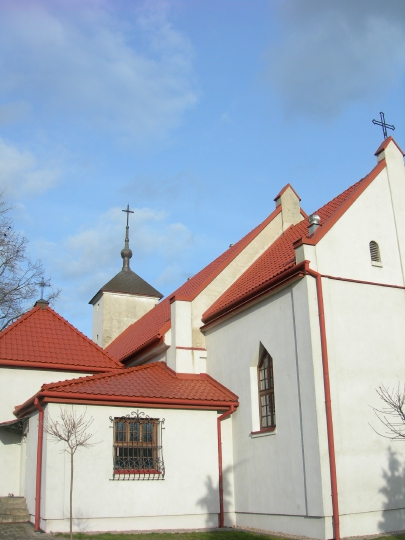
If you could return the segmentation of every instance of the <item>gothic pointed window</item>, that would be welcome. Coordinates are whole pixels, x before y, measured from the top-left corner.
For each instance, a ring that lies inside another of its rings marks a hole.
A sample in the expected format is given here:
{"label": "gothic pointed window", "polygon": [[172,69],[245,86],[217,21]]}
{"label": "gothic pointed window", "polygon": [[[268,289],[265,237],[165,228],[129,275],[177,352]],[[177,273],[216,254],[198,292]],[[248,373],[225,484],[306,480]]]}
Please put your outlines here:
{"label": "gothic pointed window", "polygon": [[258,366],[258,379],[259,401],[260,423],[261,429],[272,428],[276,427],[275,401],[274,394],[274,386],[273,359],[265,349],[261,356]]}

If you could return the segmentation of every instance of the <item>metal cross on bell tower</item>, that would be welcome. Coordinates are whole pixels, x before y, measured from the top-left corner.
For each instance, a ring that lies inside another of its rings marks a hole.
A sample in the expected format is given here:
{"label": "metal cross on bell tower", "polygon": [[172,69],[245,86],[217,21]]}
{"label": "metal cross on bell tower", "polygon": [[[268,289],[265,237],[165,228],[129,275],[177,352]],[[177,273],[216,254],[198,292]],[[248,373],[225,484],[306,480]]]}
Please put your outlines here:
{"label": "metal cross on bell tower", "polygon": [[127,214],[126,231],[125,243],[124,248],[121,252],[121,256],[123,259],[123,270],[129,270],[130,266],[129,261],[132,256],[132,252],[130,248],[129,247],[129,214],[134,212],[129,209],[129,203],[126,208],[127,209],[121,210]]}
{"label": "metal cross on bell tower", "polygon": [[380,117],[381,121],[378,121],[374,119],[372,121],[373,124],[382,126],[384,137],[385,140],[388,137],[387,132],[387,128],[393,130],[395,130],[395,126],[387,124],[385,121],[385,117],[383,112],[380,112]]}

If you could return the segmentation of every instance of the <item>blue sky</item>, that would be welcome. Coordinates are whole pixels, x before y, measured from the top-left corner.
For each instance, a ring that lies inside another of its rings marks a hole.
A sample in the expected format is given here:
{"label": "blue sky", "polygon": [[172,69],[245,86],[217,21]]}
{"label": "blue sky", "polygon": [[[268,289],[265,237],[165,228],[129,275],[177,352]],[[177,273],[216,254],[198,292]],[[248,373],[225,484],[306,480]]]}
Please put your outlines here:
{"label": "blue sky", "polygon": [[63,289],[55,309],[87,335],[91,335],[91,308],[87,303],[99,288],[122,268],[120,253],[125,237],[125,215],[120,211],[129,203],[134,212],[130,219],[131,268],[166,295],[246,234],[274,209],[274,197],[286,183],[291,183],[302,199],[303,210],[310,213],[368,173],[375,163],[374,152],[383,139],[381,130],[371,122],[382,110],[396,129],[393,135],[400,146],[405,147],[405,2],[401,0],[175,0],[160,1],[114,0],[4,0],[0,10],[0,183],[13,207],[14,227],[28,237],[31,257],[41,259],[54,286]]}

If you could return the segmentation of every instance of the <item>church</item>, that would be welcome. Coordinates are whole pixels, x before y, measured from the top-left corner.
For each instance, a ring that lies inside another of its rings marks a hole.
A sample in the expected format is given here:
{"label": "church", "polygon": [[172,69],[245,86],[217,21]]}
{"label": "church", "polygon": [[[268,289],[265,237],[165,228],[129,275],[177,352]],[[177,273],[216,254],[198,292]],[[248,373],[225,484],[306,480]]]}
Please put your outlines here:
{"label": "church", "polygon": [[149,530],[224,527],[247,527],[321,539],[366,535],[405,529],[405,447],[380,435],[384,430],[373,411],[383,407],[377,388],[395,389],[405,381],[405,183],[404,154],[391,136],[375,151],[376,166],[360,180],[347,181],[348,189],[308,216],[295,189],[288,184],[276,195],[274,211],[259,225],[166,298],[130,269],[129,227],[127,223],[122,270],[89,300],[93,308],[93,340],[88,339],[42,301],[0,334],[0,497],[19,496],[26,499],[29,518],[37,531],[69,531],[70,457],[49,434],[46,427],[64,411],[91,419],[92,447],[79,449],[75,455],[73,522],[74,531]]}

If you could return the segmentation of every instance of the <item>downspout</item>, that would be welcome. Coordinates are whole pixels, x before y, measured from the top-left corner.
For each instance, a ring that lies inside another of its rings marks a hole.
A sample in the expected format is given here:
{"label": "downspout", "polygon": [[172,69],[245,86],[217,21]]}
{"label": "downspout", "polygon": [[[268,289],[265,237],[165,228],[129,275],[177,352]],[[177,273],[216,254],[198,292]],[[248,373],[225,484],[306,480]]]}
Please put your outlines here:
{"label": "downspout", "polygon": [[40,514],[41,492],[42,459],[43,441],[43,427],[44,411],[42,407],[39,402],[38,397],[34,398],[34,406],[38,409],[39,413],[38,433],[37,454],[36,481],[35,504],[35,521],[34,530],[39,532],[40,528]]}
{"label": "downspout", "polygon": [[219,522],[219,528],[224,528],[224,515],[223,492],[223,480],[222,457],[222,448],[221,425],[221,421],[232,414],[235,410],[235,406],[231,405],[229,410],[217,418],[217,427],[218,449],[218,458],[219,480],[219,501],[220,505]]}
{"label": "downspout", "polygon": [[315,271],[308,268],[306,273],[315,278],[316,282],[321,345],[325,401],[328,445],[330,472],[333,521],[334,540],[340,540],[340,527],[339,514],[338,495],[335,451],[333,425],[329,371],[325,320],[324,307],[322,284],[322,275]]}

